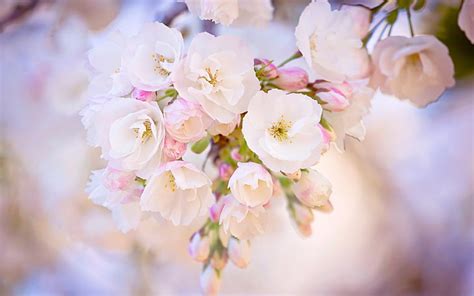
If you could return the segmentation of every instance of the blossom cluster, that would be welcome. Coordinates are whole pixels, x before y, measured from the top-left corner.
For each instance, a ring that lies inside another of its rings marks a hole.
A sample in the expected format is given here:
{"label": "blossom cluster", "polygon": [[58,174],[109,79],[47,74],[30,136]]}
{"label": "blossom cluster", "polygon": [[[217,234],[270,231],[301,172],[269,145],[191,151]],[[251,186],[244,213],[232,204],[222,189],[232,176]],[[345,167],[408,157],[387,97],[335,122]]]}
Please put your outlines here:
{"label": "blossom cluster", "polygon": [[[328,179],[315,169],[322,155],[333,146],[342,152],[347,136],[362,140],[366,134],[362,119],[369,113],[372,98],[376,90],[413,102],[416,106],[424,106],[436,100],[446,88],[454,84],[454,69],[446,47],[433,36],[389,36],[378,42],[370,55],[365,45],[373,33],[373,28],[369,30],[374,11],[360,6],[344,6],[334,10],[327,0],[318,0],[310,3],[302,13],[295,31],[297,52],[279,65],[265,58],[256,58],[246,43],[238,37],[200,33],[193,38],[185,55],[183,37],[179,31],[160,23],[146,24],[136,36],[128,37],[117,32],[89,52],[89,62],[94,74],[90,83],[88,106],[81,112],[90,145],[101,148],[101,157],[108,162],[105,168],[92,173],[88,189],[91,200],[109,209],[123,232],[136,228],[142,219],[159,217],[176,225],[189,225],[194,222],[205,221],[190,239],[189,254],[204,265],[200,283],[205,293],[214,295],[218,290],[222,271],[229,260],[242,269],[250,263],[250,241],[264,232],[263,218],[277,195],[285,193],[291,220],[302,236],[311,236],[311,225],[317,212],[329,212],[333,209],[330,198],[333,189]],[[245,6],[252,1],[200,1],[186,0],[189,10],[202,18],[228,25],[250,15],[252,10]],[[202,167],[183,159],[190,152],[205,154],[206,161]],[[304,58],[311,73],[299,67],[288,67],[288,63],[300,57]],[[265,7],[270,20],[273,9],[268,1],[256,1]],[[207,164],[217,168],[217,177],[204,172]],[[412,8],[399,6],[395,11]],[[395,22],[392,17],[388,24],[392,26]]]}

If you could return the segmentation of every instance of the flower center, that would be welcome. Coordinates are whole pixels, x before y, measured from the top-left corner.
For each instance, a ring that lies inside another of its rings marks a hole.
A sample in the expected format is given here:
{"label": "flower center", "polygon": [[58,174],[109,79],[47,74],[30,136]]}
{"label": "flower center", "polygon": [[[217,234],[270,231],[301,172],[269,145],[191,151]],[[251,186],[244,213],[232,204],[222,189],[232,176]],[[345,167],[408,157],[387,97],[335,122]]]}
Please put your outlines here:
{"label": "flower center", "polygon": [[[153,135],[151,127],[151,122],[148,120],[147,120],[143,122],[145,129],[141,135],[142,143],[145,143]],[[133,129],[137,136],[138,138],[139,134],[139,129],[137,128],[135,128]]]}
{"label": "flower center", "polygon": [[408,56],[407,55],[406,62],[406,66],[416,69],[417,71],[421,71],[423,68],[421,60],[420,55],[416,53],[415,53]]}
{"label": "flower center", "polygon": [[208,68],[205,68],[206,72],[208,76],[209,77],[202,76],[198,77],[203,79],[206,81],[214,87],[215,87],[218,81],[217,79],[217,75],[219,71],[220,70],[217,70],[213,73],[212,73],[210,68],[206,67]]}
{"label": "flower center", "polygon": [[268,131],[272,137],[276,140],[280,142],[282,142],[288,139],[288,132],[292,125],[291,121],[290,121],[285,120],[282,115],[278,121],[273,123],[271,127],[268,130]]}
{"label": "flower center", "polygon": [[165,183],[165,188],[169,188],[172,192],[175,192],[177,188],[177,187],[174,175],[171,172],[167,172],[167,177],[168,181],[166,185]]}
{"label": "flower center", "polygon": [[161,63],[167,62],[168,63],[173,63],[174,61],[174,59],[170,58],[166,58],[166,57],[160,54],[154,53],[153,55],[152,53],[152,58],[155,64],[153,69],[155,73],[156,73],[162,76],[169,76],[170,72],[164,68],[163,67]]}

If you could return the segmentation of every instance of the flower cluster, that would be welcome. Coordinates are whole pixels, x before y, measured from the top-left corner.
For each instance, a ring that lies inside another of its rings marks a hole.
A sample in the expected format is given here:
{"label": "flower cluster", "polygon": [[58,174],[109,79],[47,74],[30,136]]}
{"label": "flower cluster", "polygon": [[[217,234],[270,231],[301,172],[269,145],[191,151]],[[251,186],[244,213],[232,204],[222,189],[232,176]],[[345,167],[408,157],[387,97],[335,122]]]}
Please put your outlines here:
{"label": "flower cluster", "polygon": [[[374,28],[369,30],[372,18],[380,13],[386,1],[371,10],[358,6],[345,6],[334,10],[327,0],[318,0],[309,4],[302,13],[295,31],[297,52],[279,65],[268,59],[254,57],[248,45],[238,37],[200,33],[193,38],[184,56],[182,33],[161,23],[146,24],[136,36],[127,37],[117,32],[89,52],[89,60],[94,73],[90,85],[89,105],[81,112],[90,145],[101,148],[102,156],[108,163],[106,168],[93,172],[87,191],[94,202],[110,209],[121,231],[133,230],[144,218],[158,216],[176,225],[188,225],[198,221],[204,223],[190,238],[189,251],[192,258],[204,264],[201,285],[205,293],[214,295],[218,291],[221,274],[229,259],[236,267],[245,268],[250,262],[250,241],[264,232],[263,218],[280,191],[285,193],[291,220],[301,235],[309,237],[315,213],[332,211],[330,182],[314,168],[331,145],[342,151],[347,136],[363,140],[365,131],[362,119],[368,114],[375,89],[408,100],[419,106],[424,106],[438,98],[445,88],[453,85],[453,66],[446,47],[433,36],[390,36],[378,42],[371,56],[366,48],[367,40],[373,36]],[[227,25],[253,11],[245,6],[252,1],[197,1],[187,0],[190,11],[203,18]],[[400,5],[382,18],[393,27],[399,11],[412,9],[410,5]],[[190,151],[205,154],[206,162],[202,166],[182,159]],[[289,62],[300,57],[304,58],[315,80],[302,68],[286,66]],[[218,176],[212,177],[204,172],[206,164],[217,167]],[[271,1],[254,1],[268,9],[271,18]]]}

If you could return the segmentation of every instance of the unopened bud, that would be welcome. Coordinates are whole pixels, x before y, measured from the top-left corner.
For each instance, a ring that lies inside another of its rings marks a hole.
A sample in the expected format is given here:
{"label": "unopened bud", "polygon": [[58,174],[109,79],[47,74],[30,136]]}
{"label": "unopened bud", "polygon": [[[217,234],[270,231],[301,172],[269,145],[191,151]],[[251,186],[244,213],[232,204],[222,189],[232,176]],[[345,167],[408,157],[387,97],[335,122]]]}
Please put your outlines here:
{"label": "unopened bud", "polygon": [[226,181],[230,179],[234,170],[233,170],[232,166],[227,163],[222,163],[219,167],[219,176],[222,180]]}
{"label": "unopened bud", "polygon": [[256,65],[260,65],[261,68],[264,76],[269,79],[272,79],[277,77],[278,75],[278,70],[277,68],[270,60],[266,59],[256,59],[255,62]]}
{"label": "unopened bud", "polygon": [[156,99],[156,93],[152,91],[147,91],[138,89],[134,89],[132,93],[132,97],[138,100],[147,102],[152,101]]}
{"label": "unopened bud", "polygon": [[208,237],[207,236],[203,237],[202,238],[200,234],[201,233],[197,232],[192,236],[188,249],[189,253],[192,258],[197,261],[201,262],[205,261],[208,257],[210,252],[210,241]]}
{"label": "unopened bud", "polygon": [[231,237],[228,244],[228,252],[230,260],[238,267],[241,268],[246,268],[248,265],[250,261],[250,245],[248,240],[239,240],[233,237]]}
{"label": "unopened bud", "polygon": [[231,151],[230,156],[231,154],[232,159],[238,162],[243,160],[242,156],[240,155],[239,150],[238,148],[233,148]]}
{"label": "unopened bud", "polygon": [[302,89],[306,87],[308,83],[308,75],[306,71],[301,68],[297,67],[291,67],[278,70],[278,77],[273,82],[274,84],[283,89],[289,91],[296,91]]}
{"label": "unopened bud", "polygon": [[218,273],[216,269],[215,269],[210,265],[208,265],[203,271],[201,274],[200,279],[200,283],[202,291],[204,295],[213,296],[218,294],[220,287],[220,278]]}
{"label": "unopened bud", "polygon": [[222,270],[226,265],[228,260],[228,255],[226,251],[224,250],[222,250],[222,252],[215,251],[211,259],[211,264],[214,268],[218,270]]}

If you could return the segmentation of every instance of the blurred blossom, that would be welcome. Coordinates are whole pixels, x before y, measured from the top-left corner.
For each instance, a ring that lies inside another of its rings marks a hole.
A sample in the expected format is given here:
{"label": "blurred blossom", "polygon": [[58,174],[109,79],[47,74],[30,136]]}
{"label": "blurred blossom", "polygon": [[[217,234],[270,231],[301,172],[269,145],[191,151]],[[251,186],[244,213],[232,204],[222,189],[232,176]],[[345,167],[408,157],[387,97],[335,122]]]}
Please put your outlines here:
{"label": "blurred blossom", "polygon": [[464,0],[462,6],[458,19],[458,23],[461,29],[465,32],[466,36],[470,41],[473,45],[474,43],[474,1],[472,0]]}
{"label": "blurred blossom", "polygon": [[246,268],[250,262],[250,244],[248,240],[239,240],[233,237],[231,237],[228,244],[228,251],[230,260],[238,267],[241,268]]}

